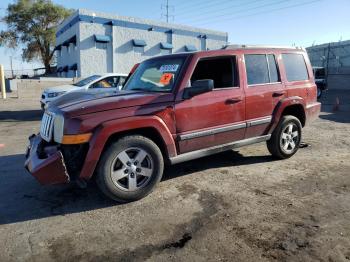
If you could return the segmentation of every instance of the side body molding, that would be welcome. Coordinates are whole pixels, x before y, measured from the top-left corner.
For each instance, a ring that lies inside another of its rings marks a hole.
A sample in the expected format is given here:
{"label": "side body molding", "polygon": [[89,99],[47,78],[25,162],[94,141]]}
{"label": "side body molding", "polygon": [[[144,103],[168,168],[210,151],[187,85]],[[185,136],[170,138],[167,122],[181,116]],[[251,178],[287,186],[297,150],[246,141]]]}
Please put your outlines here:
{"label": "side body molding", "polygon": [[130,131],[142,128],[152,128],[156,130],[162,138],[167,149],[168,157],[174,157],[177,153],[175,144],[171,133],[166,125],[162,119],[156,116],[137,116],[133,117],[115,120],[110,121],[102,123],[97,129],[89,143],[89,149],[86,156],[84,164],[79,177],[82,179],[89,179],[93,174],[99,159],[106,143],[110,136],[125,131]]}

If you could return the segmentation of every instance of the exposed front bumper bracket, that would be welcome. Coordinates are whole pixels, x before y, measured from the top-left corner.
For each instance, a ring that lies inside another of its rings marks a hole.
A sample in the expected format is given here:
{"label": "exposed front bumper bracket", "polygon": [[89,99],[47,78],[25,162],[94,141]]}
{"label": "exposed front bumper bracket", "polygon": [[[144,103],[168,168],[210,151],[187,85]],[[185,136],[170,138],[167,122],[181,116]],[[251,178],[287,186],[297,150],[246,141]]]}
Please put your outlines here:
{"label": "exposed front bumper bracket", "polygon": [[43,154],[38,155],[38,151],[42,138],[38,135],[33,135],[29,137],[30,143],[28,147],[26,155],[25,168],[38,180],[40,184],[44,185],[48,185],[65,183],[69,183],[70,179],[66,167],[62,153],[55,147],[49,146],[43,149]]}

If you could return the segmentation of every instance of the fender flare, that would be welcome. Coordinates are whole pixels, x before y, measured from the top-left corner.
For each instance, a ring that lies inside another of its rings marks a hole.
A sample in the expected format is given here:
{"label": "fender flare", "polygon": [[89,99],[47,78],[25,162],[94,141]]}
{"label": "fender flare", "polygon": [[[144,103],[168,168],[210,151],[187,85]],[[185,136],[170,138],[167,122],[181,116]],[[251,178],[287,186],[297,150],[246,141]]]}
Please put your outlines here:
{"label": "fender flare", "polygon": [[298,96],[292,96],[294,97],[290,97],[280,100],[276,106],[273,112],[273,116],[271,124],[268,133],[271,134],[278,124],[281,118],[283,112],[287,107],[297,105],[302,106],[305,115],[305,111],[306,106],[305,101],[304,99]]}
{"label": "fender flare", "polygon": [[166,125],[162,119],[156,116],[139,116],[133,117],[119,119],[105,122],[100,125],[95,131],[89,143],[89,149],[86,156],[79,178],[86,180],[90,179],[94,172],[98,162],[100,158],[106,143],[111,136],[118,133],[126,131],[130,131],[142,128],[154,128],[158,132],[160,136],[163,140],[167,151],[168,157],[173,157],[177,155],[176,145],[172,135]]}

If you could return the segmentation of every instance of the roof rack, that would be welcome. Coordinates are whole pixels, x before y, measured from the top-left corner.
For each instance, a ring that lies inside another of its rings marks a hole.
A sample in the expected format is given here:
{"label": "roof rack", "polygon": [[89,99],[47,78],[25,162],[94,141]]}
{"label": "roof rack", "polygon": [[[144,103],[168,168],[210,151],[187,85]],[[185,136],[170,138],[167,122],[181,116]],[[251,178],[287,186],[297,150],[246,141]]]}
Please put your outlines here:
{"label": "roof rack", "polygon": [[223,49],[259,49],[263,48],[276,49],[296,49],[305,50],[301,47],[297,47],[285,46],[281,46],[263,45],[241,45],[233,44],[231,45],[227,45],[222,48]]}

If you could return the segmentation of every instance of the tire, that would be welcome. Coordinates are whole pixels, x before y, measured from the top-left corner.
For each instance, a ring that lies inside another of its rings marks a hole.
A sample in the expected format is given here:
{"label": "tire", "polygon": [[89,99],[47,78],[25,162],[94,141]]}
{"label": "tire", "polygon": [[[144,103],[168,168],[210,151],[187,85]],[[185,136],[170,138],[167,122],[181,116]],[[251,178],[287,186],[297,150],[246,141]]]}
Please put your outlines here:
{"label": "tire", "polygon": [[321,88],[317,87],[317,99],[320,99],[322,97],[323,91]]}
{"label": "tire", "polygon": [[123,203],[139,200],[151,193],[157,183],[161,180],[164,168],[164,163],[162,154],[158,146],[151,140],[145,137],[137,135],[123,137],[109,146],[103,153],[98,166],[96,180],[98,186],[103,193],[110,198],[118,202]]}
{"label": "tire", "polygon": [[299,119],[293,116],[287,115],[288,116],[283,116],[279,123],[273,132],[270,139],[267,142],[267,147],[270,153],[275,157],[279,159],[286,159],[292,156],[298,151],[301,140],[302,131],[302,127]]}

